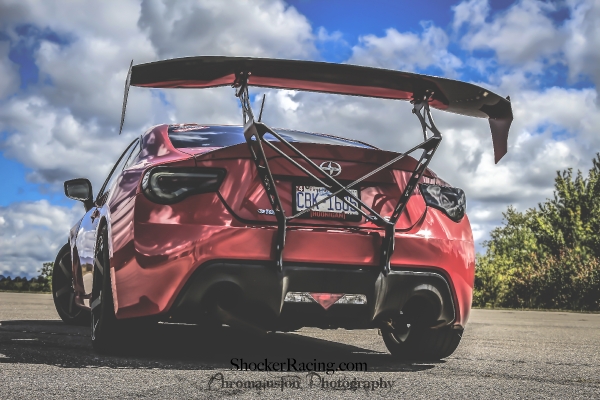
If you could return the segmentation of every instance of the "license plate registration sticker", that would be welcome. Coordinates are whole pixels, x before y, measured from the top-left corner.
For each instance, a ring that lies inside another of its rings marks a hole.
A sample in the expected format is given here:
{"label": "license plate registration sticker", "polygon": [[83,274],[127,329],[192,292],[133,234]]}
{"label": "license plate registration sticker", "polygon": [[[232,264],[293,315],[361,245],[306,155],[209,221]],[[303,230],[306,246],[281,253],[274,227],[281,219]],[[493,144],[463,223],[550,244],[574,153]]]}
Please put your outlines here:
{"label": "license plate registration sticker", "polygon": [[[313,218],[329,218],[351,220],[357,221],[361,219],[359,212],[348,204],[339,198],[334,196],[318,204],[321,201],[326,198],[331,194],[326,188],[317,186],[304,186],[294,185],[294,214],[307,209],[311,209],[302,216]],[[347,195],[343,198],[348,202],[357,206],[359,202]],[[359,197],[358,190],[349,188],[349,192],[358,198]]]}

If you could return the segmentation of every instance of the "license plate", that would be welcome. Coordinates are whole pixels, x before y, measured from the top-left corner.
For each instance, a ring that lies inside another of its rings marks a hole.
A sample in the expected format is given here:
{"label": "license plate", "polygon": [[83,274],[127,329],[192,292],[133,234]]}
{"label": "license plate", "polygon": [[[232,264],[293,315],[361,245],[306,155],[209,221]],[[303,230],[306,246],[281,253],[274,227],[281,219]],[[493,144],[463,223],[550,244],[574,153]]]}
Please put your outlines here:
{"label": "license plate", "polygon": [[[294,204],[294,214],[307,209],[311,210],[301,216],[308,218],[328,218],[349,220],[356,221],[360,220],[361,216],[358,211],[339,198],[334,196],[319,204],[317,204],[331,194],[326,188],[317,186],[307,186],[295,185],[293,194]],[[347,195],[343,198],[350,203],[358,206],[358,201]],[[350,193],[359,198],[358,190],[354,189],[349,189]]]}

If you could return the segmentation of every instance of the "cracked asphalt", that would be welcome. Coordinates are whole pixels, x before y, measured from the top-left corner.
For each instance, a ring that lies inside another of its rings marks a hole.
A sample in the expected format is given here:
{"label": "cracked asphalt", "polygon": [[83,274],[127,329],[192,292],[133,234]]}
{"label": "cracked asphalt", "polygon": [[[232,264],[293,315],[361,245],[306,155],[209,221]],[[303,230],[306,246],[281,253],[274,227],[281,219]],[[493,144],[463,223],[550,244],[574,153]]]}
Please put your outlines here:
{"label": "cracked asphalt", "polygon": [[[578,398],[600,398],[600,314],[497,310],[474,310],[459,348],[451,357],[436,363],[404,363],[395,361],[388,353],[376,330],[347,331],[305,328],[297,332],[272,334],[259,339],[224,327],[218,334],[206,335],[195,326],[163,324],[142,334],[119,356],[102,356],[93,352],[88,335],[90,328],[67,326],[58,319],[50,295],[36,294],[0,293],[0,398],[170,398],[328,398]],[[332,374],[299,372],[259,372],[234,370],[231,361],[234,357],[248,362],[296,360],[297,364],[309,361],[367,363],[368,372],[336,372]]]}

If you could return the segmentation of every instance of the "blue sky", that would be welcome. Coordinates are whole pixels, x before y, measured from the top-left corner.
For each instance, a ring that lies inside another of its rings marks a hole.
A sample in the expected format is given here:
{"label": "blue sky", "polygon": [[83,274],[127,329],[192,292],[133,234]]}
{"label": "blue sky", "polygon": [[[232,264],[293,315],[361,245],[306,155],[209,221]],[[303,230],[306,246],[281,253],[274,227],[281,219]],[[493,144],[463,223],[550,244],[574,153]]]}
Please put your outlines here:
{"label": "blue sky", "polygon": [[[132,90],[124,135],[117,136],[123,82],[129,61],[144,62],[174,57],[207,54],[241,55],[345,62],[438,75],[474,82],[513,99],[515,118],[509,142],[509,153],[497,167],[493,165],[487,126],[479,121],[440,114],[435,116],[448,135],[433,166],[444,178],[467,191],[475,237],[479,244],[501,220],[503,211],[510,203],[523,210],[551,195],[555,170],[571,167],[587,170],[600,143],[594,128],[600,123],[597,92],[600,56],[600,3],[596,0],[535,1],[475,0],[433,2],[330,0],[181,1],[177,2],[134,0],[118,2],[39,2],[32,0],[0,0],[0,169],[3,173],[3,186],[0,195],[0,273],[32,274],[40,261],[51,258],[81,211],[79,206],[62,195],[62,181],[77,176],[88,176],[97,187],[126,143],[152,124],[171,121],[238,123],[237,106],[229,91],[218,89],[200,94],[167,91],[156,94]],[[276,125],[348,135],[398,152],[409,139],[391,132],[405,127],[405,106],[366,100],[286,92],[269,95],[268,115]],[[375,137],[361,128],[370,118],[380,130],[391,133]],[[24,246],[33,238],[39,242],[39,251],[31,255]]]}

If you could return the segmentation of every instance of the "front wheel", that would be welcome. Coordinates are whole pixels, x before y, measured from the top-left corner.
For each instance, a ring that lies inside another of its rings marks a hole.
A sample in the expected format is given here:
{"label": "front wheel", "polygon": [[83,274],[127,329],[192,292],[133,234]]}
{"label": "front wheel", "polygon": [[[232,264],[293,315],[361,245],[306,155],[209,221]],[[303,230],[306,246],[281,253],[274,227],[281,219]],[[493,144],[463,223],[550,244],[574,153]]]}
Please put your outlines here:
{"label": "front wheel", "polygon": [[446,327],[436,329],[423,327],[412,326],[409,324],[400,324],[392,329],[382,329],[381,333],[385,344],[388,350],[395,358],[407,360],[437,360],[448,357],[455,351],[459,344],[462,337],[463,330]]}
{"label": "front wheel", "polygon": [[56,310],[61,319],[67,324],[85,326],[89,324],[90,318],[90,313],[75,304],[75,294],[73,286],[71,251],[70,246],[67,242],[61,249],[58,254],[54,263],[52,275],[52,294]]}

